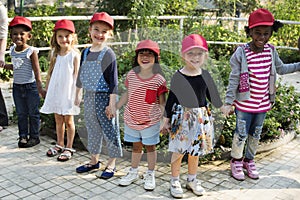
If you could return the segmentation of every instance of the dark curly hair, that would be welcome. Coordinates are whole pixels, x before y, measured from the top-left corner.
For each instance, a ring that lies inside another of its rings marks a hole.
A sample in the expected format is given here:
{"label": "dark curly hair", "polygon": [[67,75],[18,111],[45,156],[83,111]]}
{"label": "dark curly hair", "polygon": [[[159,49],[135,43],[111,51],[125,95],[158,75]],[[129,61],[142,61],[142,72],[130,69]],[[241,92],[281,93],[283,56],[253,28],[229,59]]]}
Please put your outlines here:
{"label": "dark curly hair", "polygon": [[164,74],[161,67],[159,63],[159,58],[158,54],[153,51],[149,49],[139,49],[141,50],[137,51],[135,56],[134,59],[132,67],[133,67],[133,71],[137,74],[141,71],[140,67],[138,63],[138,56],[139,52],[149,51],[153,53],[155,57],[154,65],[153,66],[152,72],[155,74],[159,73],[160,74],[163,76],[164,76]]}
{"label": "dark curly hair", "polygon": [[[275,20],[272,26],[272,31],[277,32],[278,32],[279,28],[283,27],[283,23],[282,23],[279,21]],[[246,33],[247,37],[250,37],[250,30],[249,26],[245,26],[244,29]]]}

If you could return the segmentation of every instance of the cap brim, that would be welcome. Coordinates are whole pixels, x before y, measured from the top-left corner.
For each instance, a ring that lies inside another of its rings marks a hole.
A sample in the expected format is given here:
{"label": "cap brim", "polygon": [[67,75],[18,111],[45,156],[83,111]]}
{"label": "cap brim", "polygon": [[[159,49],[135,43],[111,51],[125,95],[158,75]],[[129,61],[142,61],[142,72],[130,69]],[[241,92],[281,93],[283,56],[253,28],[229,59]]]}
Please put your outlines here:
{"label": "cap brim", "polygon": [[207,51],[209,50],[201,46],[196,46],[198,45],[194,46],[191,46],[187,48],[183,51],[180,52],[183,53],[184,53],[194,48],[198,48],[202,49],[206,51]]}
{"label": "cap brim", "polygon": [[249,28],[253,28],[257,26],[271,26],[275,23],[273,22],[260,22],[262,23],[257,23],[250,26],[249,27]]}

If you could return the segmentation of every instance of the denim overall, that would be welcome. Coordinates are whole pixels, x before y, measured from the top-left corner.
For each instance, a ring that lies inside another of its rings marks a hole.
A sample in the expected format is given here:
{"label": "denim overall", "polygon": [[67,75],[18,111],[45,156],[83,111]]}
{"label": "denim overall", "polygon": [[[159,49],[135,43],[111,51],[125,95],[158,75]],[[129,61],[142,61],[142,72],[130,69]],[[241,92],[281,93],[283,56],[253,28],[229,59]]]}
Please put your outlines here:
{"label": "denim overall", "polygon": [[87,128],[88,136],[88,143],[87,148],[90,153],[94,155],[101,153],[103,139],[105,140],[108,152],[109,157],[114,158],[118,157],[122,157],[122,152],[119,129],[117,124],[118,120],[115,118],[109,120],[105,114],[105,110],[109,103],[110,95],[108,92],[109,88],[107,82],[105,81],[101,66],[102,60],[108,48],[106,46],[100,53],[96,61],[86,61],[88,49],[84,49],[83,61],[81,67],[80,79],[82,83],[83,89],[85,90],[84,97],[84,111],[85,123]]}

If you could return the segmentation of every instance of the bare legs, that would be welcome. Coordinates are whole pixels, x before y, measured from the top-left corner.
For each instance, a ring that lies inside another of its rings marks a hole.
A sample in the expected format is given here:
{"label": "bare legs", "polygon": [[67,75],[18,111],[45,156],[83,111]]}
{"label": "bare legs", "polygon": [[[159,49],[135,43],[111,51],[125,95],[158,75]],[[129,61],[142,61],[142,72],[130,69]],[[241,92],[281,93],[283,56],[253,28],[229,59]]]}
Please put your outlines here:
{"label": "bare legs", "polygon": [[[180,175],[180,171],[182,159],[184,155],[182,154],[177,153],[173,153],[171,159],[171,176],[173,177],[177,177]],[[188,155],[188,174],[192,175],[196,175],[197,173],[199,158],[198,156],[194,156]]]}
{"label": "bare legs", "polygon": [[[138,168],[142,155],[143,151],[143,147],[144,145],[140,142],[134,142],[133,144],[133,148],[131,166],[133,168]],[[156,165],[157,157],[156,146],[154,145],[145,145],[145,146],[147,153],[148,169],[150,170],[154,170]]]}

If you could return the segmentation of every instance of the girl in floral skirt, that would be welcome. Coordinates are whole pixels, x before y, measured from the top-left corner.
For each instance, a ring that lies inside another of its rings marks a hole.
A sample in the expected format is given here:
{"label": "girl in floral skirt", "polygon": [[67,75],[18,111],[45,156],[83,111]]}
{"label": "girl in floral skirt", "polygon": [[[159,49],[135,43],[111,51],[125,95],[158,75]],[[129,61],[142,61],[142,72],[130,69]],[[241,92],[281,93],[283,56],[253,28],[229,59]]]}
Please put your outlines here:
{"label": "girl in floral skirt", "polygon": [[204,70],[203,67],[208,58],[208,48],[206,40],[201,36],[197,34],[191,34],[182,40],[182,45],[181,54],[184,61],[185,65],[173,75],[171,82],[170,90],[165,109],[165,114],[164,123],[162,131],[164,133],[169,132],[169,151],[173,152],[171,160],[171,184],[170,191],[172,196],[176,198],[183,198],[183,192],[179,179],[181,163],[184,154],[188,154],[188,175],[186,187],[197,195],[201,195],[205,192],[200,183],[196,178],[197,174],[199,156],[212,152],[214,144],[214,135],[212,117],[208,107],[207,99],[217,108],[223,108],[221,100],[215,84],[208,71]]}

